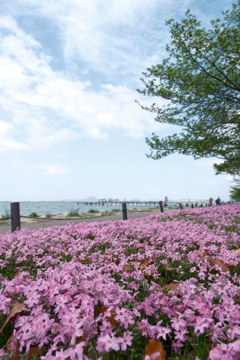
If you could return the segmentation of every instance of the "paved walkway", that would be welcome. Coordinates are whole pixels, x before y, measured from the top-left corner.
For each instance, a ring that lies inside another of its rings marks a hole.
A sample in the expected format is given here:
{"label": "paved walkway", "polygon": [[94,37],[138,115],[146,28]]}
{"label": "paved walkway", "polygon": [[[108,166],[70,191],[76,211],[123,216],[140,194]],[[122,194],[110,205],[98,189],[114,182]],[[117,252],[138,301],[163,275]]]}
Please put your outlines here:
{"label": "paved walkway", "polygon": [[[114,213],[110,215],[98,216],[96,215],[92,217],[86,218],[76,218],[54,219],[56,220],[50,219],[31,219],[30,222],[24,222],[25,218],[21,218],[21,228],[37,229],[42,228],[46,228],[58,225],[66,225],[69,223],[77,224],[83,222],[91,222],[96,221],[100,222],[107,221],[122,220],[122,212],[118,213]],[[128,219],[132,218],[136,218],[145,217],[151,214],[159,213],[159,209],[152,209],[154,210],[146,211],[132,212],[128,211]],[[3,233],[11,232],[11,220],[0,220],[0,234],[5,234]]]}

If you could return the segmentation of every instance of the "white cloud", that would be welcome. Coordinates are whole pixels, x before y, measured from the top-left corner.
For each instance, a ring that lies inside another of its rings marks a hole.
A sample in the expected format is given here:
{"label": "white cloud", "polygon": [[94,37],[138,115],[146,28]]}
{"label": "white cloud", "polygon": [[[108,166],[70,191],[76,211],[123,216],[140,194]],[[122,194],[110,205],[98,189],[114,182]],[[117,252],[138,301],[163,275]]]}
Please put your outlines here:
{"label": "white cloud", "polygon": [[64,176],[73,173],[73,170],[68,166],[62,164],[50,163],[26,163],[23,159],[19,157],[16,157],[11,159],[10,166],[12,168],[19,169],[27,171],[29,174],[33,172],[36,173],[36,171],[39,175],[52,176]]}
{"label": "white cloud", "polygon": [[203,180],[202,182],[206,184],[213,185],[217,185],[217,183],[213,181],[209,180]]}
{"label": "white cloud", "polygon": [[14,134],[15,130],[15,129],[13,125],[6,122],[0,120],[0,150],[1,154],[10,152],[11,153],[16,152],[27,149],[28,145],[20,141],[17,141],[12,138],[12,131]]}
{"label": "white cloud", "polygon": [[234,177],[230,175],[227,175],[224,179],[227,181],[234,181]]}
{"label": "white cloud", "polygon": [[[166,2],[165,0],[90,0],[86,1],[72,0],[60,0],[56,1],[36,0],[15,0],[17,11],[22,14],[31,14],[36,17],[46,19],[57,27],[58,31],[58,41],[61,42],[62,50],[67,61],[77,63],[76,59],[83,61],[87,69],[94,69],[110,76],[115,75],[121,70],[121,77],[125,72],[130,76],[135,76],[136,72],[139,74],[148,66],[155,63],[159,59],[160,53],[159,49],[163,50],[169,35],[167,27],[165,27],[165,21],[180,12],[184,13],[189,6],[190,0],[184,0],[180,2],[176,0],[170,0]],[[158,30],[161,25],[161,31]],[[9,11],[13,11],[9,7]]]}
{"label": "white cloud", "polygon": [[[51,58],[46,54],[38,42],[19,28],[13,18],[0,18],[0,28],[8,29],[8,33],[3,33],[0,39],[0,104],[4,110],[13,113],[14,128],[26,130],[25,137],[26,144],[18,143],[12,138],[4,145],[6,149],[20,150],[30,146],[32,150],[37,149],[45,149],[60,143],[73,141],[81,137],[90,137],[94,139],[106,139],[111,129],[121,129],[126,136],[138,138],[144,136],[147,131],[152,131],[164,129],[167,125],[155,123],[152,114],[143,111],[134,101],[138,95],[135,90],[132,90],[125,86],[116,86],[109,84],[102,85],[100,91],[91,91],[89,81],[82,82],[78,80],[73,80],[70,74],[53,70],[50,65]],[[148,103],[145,99],[141,103]]]}
{"label": "white cloud", "polygon": [[9,134],[12,129],[13,131],[13,125],[3,121],[0,121],[0,136],[5,136]]}
{"label": "white cloud", "polygon": [[28,147],[29,146],[21,142],[17,141],[16,141],[13,139],[0,139],[0,151],[4,153],[9,153],[7,152],[13,153],[11,152],[16,152],[27,149]]}
{"label": "white cloud", "polygon": [[44,164],[39,166],[43,174],[53,176],[61,176],[70,174],[72,171],[71,169],[66,166],[58,164]]}
{"label": "white cloud", "polygon": [[46,137],[46,142],[52,145],[55,144],[53,145],[60,143],[73,141],[81,136],[78,134],[70,129],[64,128],[63,128],[59,130]]}
{"label": "white cloud", "polygon": [[224,161],[220,159],[208,159],[206,160],[198,160],[195,162],[195,166],[209,168],[209,167],[213,167],[213,166],[216,162],[216,164],[220,164]]}

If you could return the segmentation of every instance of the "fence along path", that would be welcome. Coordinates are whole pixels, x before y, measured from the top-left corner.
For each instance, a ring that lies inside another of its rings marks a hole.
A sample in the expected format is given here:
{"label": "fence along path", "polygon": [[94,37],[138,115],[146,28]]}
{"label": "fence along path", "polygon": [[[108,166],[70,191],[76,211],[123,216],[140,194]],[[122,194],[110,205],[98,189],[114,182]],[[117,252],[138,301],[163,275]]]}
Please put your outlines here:
{"label": "fence along path", "polygon": [[[20,213],[20,203],[18,202],[12,202],[11,205],[11,231],[13,232],[21,228],[21,220],[20,222],[21,217],[24,218],[33,218],[29,216],[21,216]],[[122,206],[122,217],[123,221],[128,219],[128,214],[127,203],[123,201]],[[160,212],[164,212],[163,203],[164,202],[160,201],[158,203],[160,211]],[[35,217],[34,219],[43,222],[48,221],[49,223],[49,218],[39,218]],[[81,220],[87,219],[91,219],[93,220],[97,217],[95,216],[94,218],[87,216],[85,218],[81,217]],[[64,221],[64,219],[51,219],[51,221]],[[99,215],[99,217],[103,217],[105,215]],[[69,219],[65,219],[65,220],[69,222]]]}

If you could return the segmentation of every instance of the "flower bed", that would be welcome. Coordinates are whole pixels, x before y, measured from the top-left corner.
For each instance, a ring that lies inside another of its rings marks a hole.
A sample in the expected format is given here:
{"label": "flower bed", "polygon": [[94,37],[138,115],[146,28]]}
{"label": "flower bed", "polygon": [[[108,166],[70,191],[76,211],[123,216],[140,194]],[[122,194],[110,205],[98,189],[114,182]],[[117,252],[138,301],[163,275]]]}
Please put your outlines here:
{"label": "flower bed", "polygon": [[65,359],[109,359],[205,360],[240,360],[240,249],[240,203],[216,207],[180,210],[156,214],[143,218],[125,221],[82,223],[35,230],[24,229],[11,234],[0,235],[0,268],[1,278],[0,301],[0,358],[56,360]]}

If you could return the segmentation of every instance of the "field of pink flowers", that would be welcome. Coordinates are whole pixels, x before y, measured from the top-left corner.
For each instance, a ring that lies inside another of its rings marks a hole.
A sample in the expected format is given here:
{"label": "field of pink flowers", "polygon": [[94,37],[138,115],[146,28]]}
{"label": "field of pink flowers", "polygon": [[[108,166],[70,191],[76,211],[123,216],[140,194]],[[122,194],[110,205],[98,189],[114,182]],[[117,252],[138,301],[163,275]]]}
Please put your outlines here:
{"label": "field of pink flowers", "polygon": [[24,359],[58,360],[62,359],[107,360],[154,360],[240,360],[240,203],[227,205],[195,209],[178,210],[151,215],[147,217],[125,221],[113,221],[73,224],[37,230],[25,229],[0,236],[0,358],[13,360]]}

